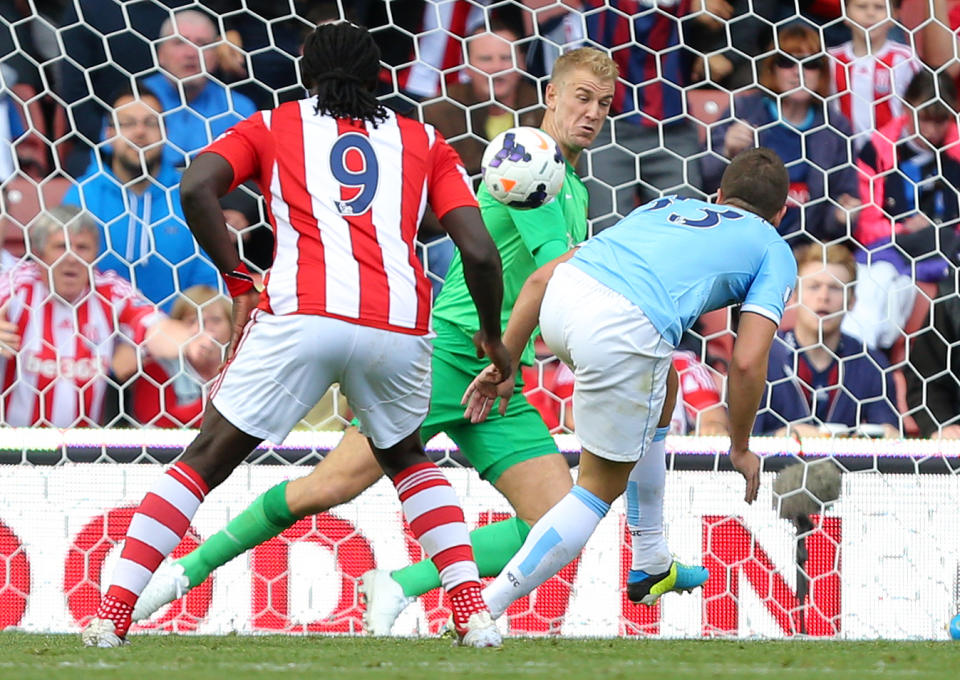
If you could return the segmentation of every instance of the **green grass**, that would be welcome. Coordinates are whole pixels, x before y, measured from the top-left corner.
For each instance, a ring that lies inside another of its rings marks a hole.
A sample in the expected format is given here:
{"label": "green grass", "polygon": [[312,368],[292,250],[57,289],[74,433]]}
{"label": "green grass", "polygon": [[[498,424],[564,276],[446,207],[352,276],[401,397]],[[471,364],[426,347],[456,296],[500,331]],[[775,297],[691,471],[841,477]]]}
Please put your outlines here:
{"label": "green grass", "polygon": [[826,680],[876,678],[908,678],[912,680],[944,680],[960,677],[960,643],[918,642],[705,641],[509,639],[502,650],[455,649],[447,640],[430,640],[270,636],[255,637],[135,636],[128,647],[106,650],[81,648],[78,636],[1,633],[0,638],[0,679],[21,680],[72,678],[142,680],[282,679],[351,680],[358,678],[408,678],[420,680],[502,679],[509,678],[563,680],[601,680],[621,678],[632,680],[709,679]]}

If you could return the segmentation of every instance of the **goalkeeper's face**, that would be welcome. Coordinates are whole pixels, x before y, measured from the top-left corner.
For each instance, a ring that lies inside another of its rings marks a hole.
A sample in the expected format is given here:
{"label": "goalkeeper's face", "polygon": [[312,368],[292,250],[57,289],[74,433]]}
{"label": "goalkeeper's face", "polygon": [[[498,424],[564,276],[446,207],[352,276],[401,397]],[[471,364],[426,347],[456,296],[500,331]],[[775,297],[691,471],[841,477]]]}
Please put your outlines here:
{"label": "goalkeeper's face", "polygon": [[554,133],[562,148],[579,150],[589,147],[599,133],[609,113],[615,90],[615,81],[598,78],[590,69],[577,67],[561,78],[559,82],[547,84],[546,103],[553,122],[548,131]]}
{"label": "goalkeeper's face", "polygon": [[822,334],[825,338],[839,332],[844,314],[853,304],[853,288],[848,270],[842,265],[813,262],[802,265],[798,273],[799,283],[797,292],[799,305],[796,324],[798,329],[805,331],[810,335]]}

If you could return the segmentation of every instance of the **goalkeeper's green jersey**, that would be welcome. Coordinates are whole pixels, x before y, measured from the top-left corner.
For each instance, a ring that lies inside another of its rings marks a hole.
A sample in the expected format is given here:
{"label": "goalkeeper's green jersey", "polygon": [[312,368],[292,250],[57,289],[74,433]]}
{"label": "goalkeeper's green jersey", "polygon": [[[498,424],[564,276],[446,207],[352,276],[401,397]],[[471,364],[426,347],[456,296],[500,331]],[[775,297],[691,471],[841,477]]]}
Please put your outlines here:
{"label": "goalkeeper's green jersey", "polygon": [[[563,254],[587,238],[587,189],[572,166],[567,162],[563,186],[554,201],[538,208],[526,210],[511,208],[495,200],[481,183],[478,199],[484,222],[499,252],[502,261],[504,292],[501,321],[504,330],[523,284],[535,269]],[[433,327],[437,334],[434,347],[474,360],[480,369],[488,363],[488,359],[476,360],[472,338],[479,328],[478,315],[465,281],[461,259],[458,251],[451,264],[442,289],[433,307]],[[520,361],[525,364],[533,364],[533,344],[531,340]]]}

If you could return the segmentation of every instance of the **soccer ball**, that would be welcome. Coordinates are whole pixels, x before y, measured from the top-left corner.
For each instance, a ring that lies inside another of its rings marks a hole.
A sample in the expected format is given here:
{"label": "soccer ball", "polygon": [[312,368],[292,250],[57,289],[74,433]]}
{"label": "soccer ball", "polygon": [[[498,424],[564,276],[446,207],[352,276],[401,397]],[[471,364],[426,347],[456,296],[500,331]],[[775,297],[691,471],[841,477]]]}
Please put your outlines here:
{"label": "soccer ball", "polygon": [[498,201],[514,208],[535,208],[550,202],[561,189],[565,174],[565,161],[558,144],[546,133],[533,127],[515,127],[499,134],[488,145],[482,158],[481,167],[483,181],[490,194]]}

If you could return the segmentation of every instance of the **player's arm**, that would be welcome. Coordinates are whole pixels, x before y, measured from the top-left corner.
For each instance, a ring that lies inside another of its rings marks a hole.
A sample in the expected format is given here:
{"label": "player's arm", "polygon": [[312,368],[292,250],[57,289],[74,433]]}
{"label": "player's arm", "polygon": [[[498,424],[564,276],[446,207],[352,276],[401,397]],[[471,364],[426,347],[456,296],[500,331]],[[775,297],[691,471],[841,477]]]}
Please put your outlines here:
{"label": "player's arm", "polygon": [[483,222],[479,209],[474,206],[462,206],[445,213],[440,219],[441,224],[451,237],[460,253],[465,281],[478,312],[480,330],[477,341],[481,349],[502,372],[502,379],[506,380],[512,371],[509,358],[501,342],[500,314],[503,298],[502,266],[499,253]]}
{"label": "player's arm", "polygon": [[[512,310],[503,338],[503,343],[508,350],[512,369],[515,375],[523,351],[539,321],[540,310],[547,285],[556,267],[571,258],[576,252],[576,248],[567,252],[533,272],[527,279]],[[472,382],[465,392],[461,403],[466,406],[464,417],[475,423],[485,420],[498,397],[500,399],[499,412],[505,414],[509,400],[513,392],[513,381],[505,381],[495,366],[489,366]]]}
{"label": "player's arm", "polygon": [[232,165],[218,153],[201,153],[193,161],[183,174],[180,187],[181,203],[188,226],[199,244],[209,255],[218,269],[224,273],[233,272],[240,264],[239,255],[231,240],[219,201],[220,197],[228,193],[233,182],[234,172]]}
{"label": "player's arm", "polygon": [[728,394],[730,429],[730,458],[733,465],[747,480],[746,502],[751,503],[756,499],[759,486],[759,458],[749,450],[749,438],[765,383],[770,348],[778,325],[766,316],[751,312],[742,312],[728,374]]}
{"label": "player's arm", "polygon": [[232,322],[233,327],[228,358],[232,357],[243,329],[259,297],[250,274],[230,238],[219,200],[238,184],[255,175],[261,154],[271,154],[269,140],[258,115],[236,125],[197,156],[186,170],[181,181],[181,203],[188,226],[198,242],[222,274],[229,293],[233,299]]}

